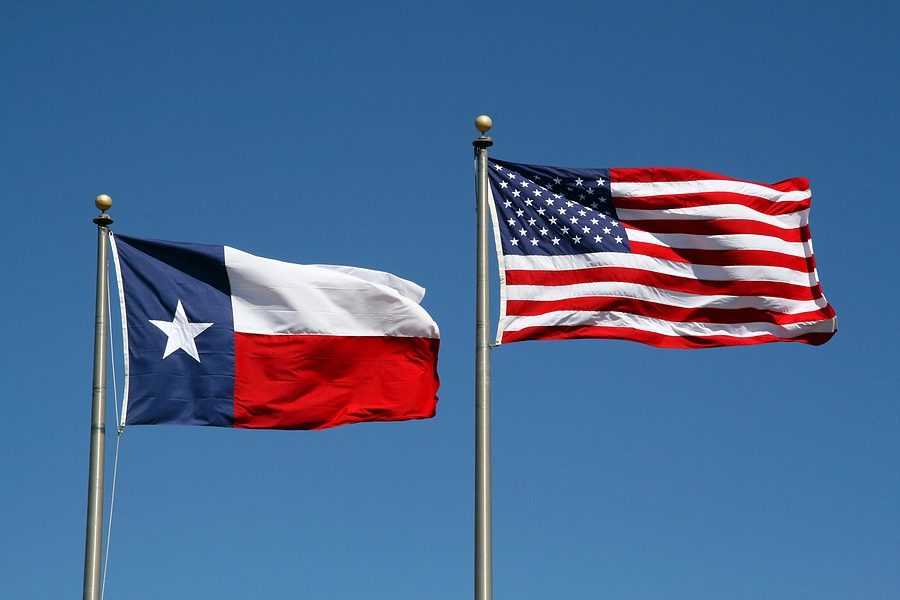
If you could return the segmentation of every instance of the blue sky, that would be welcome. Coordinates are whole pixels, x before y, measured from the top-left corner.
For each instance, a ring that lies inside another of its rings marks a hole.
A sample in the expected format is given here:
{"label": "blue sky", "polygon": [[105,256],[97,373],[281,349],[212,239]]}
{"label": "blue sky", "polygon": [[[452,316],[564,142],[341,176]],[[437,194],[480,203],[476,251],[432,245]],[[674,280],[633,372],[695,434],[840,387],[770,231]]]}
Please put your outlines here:
{"label": "blue sky", "polygon": [[[477,114],[494,118],[492,156],[510,161],[573,167],[679,166],[764,182],[807,176],[814,194],[810,221],[823,291],[839,315],[840,332],[824,347],[789,344],[697,351],[662,350],[625,342],[592,340],[516,343],[493,351],[494,591],[496,599],[565,598],[895,598],[900,596],[900,414],[898,403],[896,203],[894,184],[900,152],[900,7],[898,3],[637,2],[609,3],[377,2],[295,3],[11,2],[0,3],[0,193],[9,223],[0,239],[4,332],[0,339],[0,397],[5,425],[0,441],[0,597],[53,598],[77,596],[82,584],[90,411],[96,242],[94,196],[112,195],[113,231],[131,235],[233,246],[252,253],[294,262],[348,264],[389,271],[427,287],[424,305],[442,328],[438,416],[428,421],[354,425],[315,433],[178,427],[132,427],[122,437],[106,598],[460,598],[472,595],[473,547],[475,213],[471,142]],[[107,510],[113,468],[107,463]]]}

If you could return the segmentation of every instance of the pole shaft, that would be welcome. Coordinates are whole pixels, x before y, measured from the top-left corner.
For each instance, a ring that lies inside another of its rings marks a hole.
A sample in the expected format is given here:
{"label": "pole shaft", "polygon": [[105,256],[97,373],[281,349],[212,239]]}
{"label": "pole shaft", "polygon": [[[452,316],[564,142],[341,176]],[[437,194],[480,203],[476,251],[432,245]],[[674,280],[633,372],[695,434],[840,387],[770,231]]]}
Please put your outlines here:
{"label": "pole shaft", "polygon": [[105,422],[108,312],[107,308],[108,282],[108,227],[98,223],[98,247],[94,350],[93,381],[90,451],[83,597],[84,600],[100,600],[100,591],[103,509],[105,441]]}
{"label": "pole shaft", "polygon": [[488,189],[487,170],[487,147],[491,145],[490,138],[483,137],[472,143],[476,146],[477,166],[477,275],[476,300],[476,366],[475,441],[475,600],[492,600],[492,506],[491,483],[490,360],[490,350],[489,259]]}

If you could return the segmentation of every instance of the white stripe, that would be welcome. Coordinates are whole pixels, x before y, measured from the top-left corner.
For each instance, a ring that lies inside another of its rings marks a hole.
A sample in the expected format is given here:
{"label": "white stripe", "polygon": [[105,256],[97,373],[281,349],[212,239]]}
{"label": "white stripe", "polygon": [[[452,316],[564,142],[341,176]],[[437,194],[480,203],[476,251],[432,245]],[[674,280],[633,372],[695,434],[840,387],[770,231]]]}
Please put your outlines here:
{"label": "white stripe", "polygon": [[752,234],[696,235],[688,234],[660,234],[647,232],[636,229],[628,229],[627,234],[630,241],[642,242],[670,248],[712,250],[718,251],[731,250],[767,250],[787,255],[805,258],[812,256],[812,250],[806,242],[789,242],[769,236]]}
{"label": "white stripe", "polygon": [[510,285],[507,292],[509,300],[551,301],[590,297],[613,297],[634,299],[681,308],[701,308],[736,309],[751,308],[785,314],[795,314],[818,310],[828,305],[824,298],[813,300],[795,300],[766,296],[704,295],[673,291],[646,285],[620,282],[595,282],[558,286]]}
{"label": "white stripe", "polygon": [[505,255],[506,268],[510,270],[549,271],[575,270],[602,267],[620,267],[631,268],[697,280],[728,281],[736,280],[776,282],[809,287],[817,285],[818,281],[814,273],[801,272],[781,267],[761,266],[730,266],[696,265],[633,254],[612,252],[600,252],[576,255],[536,256]]}
{"label": "white stripe", "polygon": [[782,215],[768,215],[742,205],[712,205],[682,208],[651,210],[617,209],[619,220],[627,223],[644,220],[695,220],[730,219],[753,220],[787,230],[797,229],[808,224],[809,209]]}
{"label": "white stripe", "polygon": [[[235,332],[258,334],[307,334],[357,336],[385,336],[439,338],[438,327],[425,310],[405,294],[410,288],[404,284],[400,289],[372,281],[374,276],[371,271],[365,277],[318,266],[294,264],[255,256],[226,246],[224,250],[226,268],[231,288]],[[392,276],[383,278],[389,284]]]}
{"label": "white stripe", "polygon": [[746,338],[770,334],[780,338],[792,338],[804,334],[816,332],[830,333],[836,330],[836,319],[782,325],[758,322],[739,324],[725,324],[682,322],[673,322],[625,313],[609,311],[592,312],[576,311],[560,311],[532,317],[510,317],[506,331],[517,331],[530,327],[563,326],[595,326],[625,328],[632,328],[668,336],[723,336]]}
{"label": "white stripe", "polygon": [[681,194],[695,194],[725,192],[757,197],[774,202],[800,201],[810,198],[812,193],[808,190],[787,192],[782,192],[763,185],[747,182],[724,180],[699,180],[693,181],[658,182],[610,182],[612,197],[640,197],[663,196]]}
{"label": "white stripe", "polygon": [[109,239],[112,251],[113,258],[120,304],[120,314],[123,333],[124,370],[125,374],[124,388],[119,427],[124,427],[125,423],[128,406],[128,398],[130,383],[129,341],[128,335],[126,305],[124,293],[124,289],[118,252],[114,234],[109,231]]}
{"label": "white stripe", "polygon": [[406,297],[418,304],[423,300],[426,290],[422,287],[415,283],[396,276],[390,273],[357,267],[338,265],[315,264],[310,266],[325,269],[347,274],[374,283],[394,289],[402,296]]}

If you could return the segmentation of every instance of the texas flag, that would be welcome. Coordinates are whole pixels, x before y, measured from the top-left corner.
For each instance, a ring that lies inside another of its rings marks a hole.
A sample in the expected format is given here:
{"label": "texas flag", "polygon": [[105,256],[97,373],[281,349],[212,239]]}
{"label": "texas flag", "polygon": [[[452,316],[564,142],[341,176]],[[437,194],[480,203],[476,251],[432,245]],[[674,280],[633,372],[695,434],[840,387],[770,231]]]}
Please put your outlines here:
{"label": "texas flag", "polygon": [[233,248],[111,235],[123,320],[126,362],[126,382],[121,424],[173,424],[276,429],[318,429],[365,421],[389,421],[428,418],[435,415],[439,340],[439,328],[419,303],[426,292],[420,286],[385,272],[342,266],[293,264],[255,256]]}

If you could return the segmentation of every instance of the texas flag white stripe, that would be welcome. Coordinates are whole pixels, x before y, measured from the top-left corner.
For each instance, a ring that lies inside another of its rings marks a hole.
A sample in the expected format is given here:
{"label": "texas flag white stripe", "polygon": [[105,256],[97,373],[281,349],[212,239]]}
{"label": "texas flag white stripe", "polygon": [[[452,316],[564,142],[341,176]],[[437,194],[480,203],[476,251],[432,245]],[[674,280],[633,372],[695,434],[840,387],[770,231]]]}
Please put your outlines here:
{"label": "texas flag white stripe", "polygon": [[274,335],[301,335],[380,336],[438,338],[439,332],[436,324],[418,303],[424,295],[424,289],[413,283],[387,273],[360,268],[296,264],[260,257],[226,246],[224,250],[226,268],[231,288],[235,332]]}

